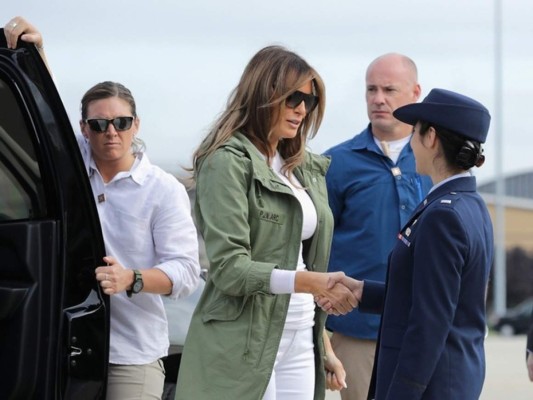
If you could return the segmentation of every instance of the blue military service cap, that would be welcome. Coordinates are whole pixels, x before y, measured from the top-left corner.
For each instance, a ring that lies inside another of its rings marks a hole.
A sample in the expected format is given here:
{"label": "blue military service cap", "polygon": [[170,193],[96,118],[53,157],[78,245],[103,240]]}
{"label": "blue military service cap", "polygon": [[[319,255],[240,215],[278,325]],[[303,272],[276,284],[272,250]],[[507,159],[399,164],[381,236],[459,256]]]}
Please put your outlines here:
{"label": "blue military service cap", "polygon": [[444,89],[432,89],[422,102],[415,103],[400,107],[393,112],[394,117],[401,121],[410,125],[414,125],[419,121],[423,121],[451,131],[458,134],[481,143],[485,143],[490,123],[491,117],[488,110],[479,102],[466,96]]}

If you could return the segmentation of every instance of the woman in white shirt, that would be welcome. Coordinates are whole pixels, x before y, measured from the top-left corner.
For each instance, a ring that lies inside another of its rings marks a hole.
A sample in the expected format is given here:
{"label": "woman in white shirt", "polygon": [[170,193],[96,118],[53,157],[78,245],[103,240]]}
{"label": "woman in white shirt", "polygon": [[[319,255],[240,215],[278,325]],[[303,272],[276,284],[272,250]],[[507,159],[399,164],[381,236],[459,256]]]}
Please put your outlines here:
{"label": "woman in white shirt", "polygon": [[91,88],[82,98],[80,125],[83,135],[80,145],[89,176],[103,231],[107,256],[103,261],[107,264],[96,268],[96,276],[106,294],[111,295],[111,325],[108,394],[108,399],[136,398],[141,392],[160,399],[164,383],[164,373],[161,358],[166,356],[169,344],[167,322],[161,294],[176,298],[188,295],[198,286],[199,272],[197,234],[191,217],[189,199],[185,189],[176,178],[150,163],[137,136],[140,124],[131,92],[121,84],[113,82],[102,82]]}

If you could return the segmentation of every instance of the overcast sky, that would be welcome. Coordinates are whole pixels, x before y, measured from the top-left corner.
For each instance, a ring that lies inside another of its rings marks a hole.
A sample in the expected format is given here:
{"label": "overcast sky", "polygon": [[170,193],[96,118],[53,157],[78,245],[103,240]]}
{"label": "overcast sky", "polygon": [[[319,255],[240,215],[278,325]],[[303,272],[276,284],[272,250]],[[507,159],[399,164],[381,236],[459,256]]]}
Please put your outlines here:
{"label": "overcast sky", "polygon": [[287,1],[283,0],[193,0],[142,0],[17,0],[3,3],[1,26],[15,15],[24,16],[40,29],[44,37],[47,54],[66,108],[76,126],[79,118],[79,102],[84,92],[95,83],[105,80],[120,81],[131,89],[136,99],[141,122],[140,134],[147,144],[147,151],[152,161],[175,173],[181,165],[189,165],[192,153],[214,119],[223,108],[230,92],[235,86],[247,62],[263,46],[280,43],[303,56],[323,76],[327,91],[326,117],[317,137],[309,143],[312,150],[319,153],[361,131],[368,122],[364,100],[364,73],[369,62],[383,53],[398,52],[408,55],[417,63],[424,97],[434,86],[449,89],[474,97],[487,106],[494,118],[485,149],[487,161],[476,173],[481,183],[492,179],[496,172],[496,133],[501,125],[503,173],[512,174],[533,169],[530,140],[533,135],[533,23],[533,0],[502,0],[502,41],[503,93],[501,110],[496,110],[495,77],[495,0],[384,0],[380,1],[332,0]]}

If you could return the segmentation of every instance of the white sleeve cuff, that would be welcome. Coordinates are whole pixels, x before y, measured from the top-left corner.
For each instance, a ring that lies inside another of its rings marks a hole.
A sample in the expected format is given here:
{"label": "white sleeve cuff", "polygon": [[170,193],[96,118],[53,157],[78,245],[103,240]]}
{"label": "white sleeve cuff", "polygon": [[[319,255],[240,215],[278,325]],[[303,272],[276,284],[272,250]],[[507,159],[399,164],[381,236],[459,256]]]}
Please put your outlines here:
{"label": "white sleeve cuff", "polygon": [[270,287],[271,293],[276,294],[290,294],[294,293],[294,287],[296,271],[290,271],[286,270],[274,269],[272,272],[270,280]]}

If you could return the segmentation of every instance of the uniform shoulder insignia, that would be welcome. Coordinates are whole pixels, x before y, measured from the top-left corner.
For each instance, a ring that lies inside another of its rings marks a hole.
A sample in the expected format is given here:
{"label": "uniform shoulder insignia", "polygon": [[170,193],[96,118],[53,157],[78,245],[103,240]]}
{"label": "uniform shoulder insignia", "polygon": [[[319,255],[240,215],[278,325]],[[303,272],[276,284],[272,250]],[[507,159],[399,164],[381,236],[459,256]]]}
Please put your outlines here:
{"label": "uniform shoulder insignia", "polygon": [[439,202],[442,204],[451,204],[452,202],[452,200],[450,199],[443,199]]}

